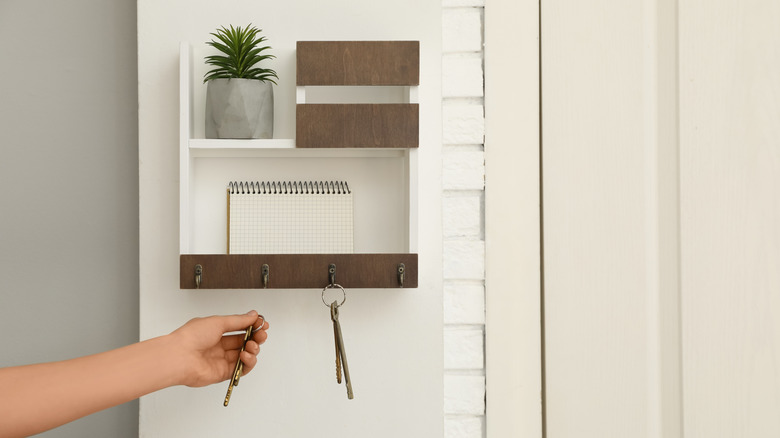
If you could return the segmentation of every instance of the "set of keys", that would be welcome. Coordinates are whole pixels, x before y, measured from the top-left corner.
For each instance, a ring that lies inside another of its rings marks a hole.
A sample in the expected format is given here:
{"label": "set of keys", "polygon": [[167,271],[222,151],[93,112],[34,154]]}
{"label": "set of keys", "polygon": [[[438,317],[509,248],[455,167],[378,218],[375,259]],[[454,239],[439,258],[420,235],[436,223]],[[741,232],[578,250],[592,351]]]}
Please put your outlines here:
{"label": "set of keys", "polygon": [[[342,384],[342,370],[343,372],[343,378],[347,391],[347,396],[351,401],[354,397],[341,327],[339,320],[339,308],[343,305],[346,300],[346,292],[344,288],[337,284],[332,283],[323,289],[322,294],[322,301],[330,310],[330,314],[333,325],[334,339],[336,358],[336,377],[337,383]],[[259,314],[260,323],[257,329],[251,325],[245,330],[242,345],[226,394],[223,405],[227,408],[234,387],[238,386],[239,381],[243,371],[243,363],[240,358],[240,353],[244,351],[247,343],[253,333],[263,327],[265,320],[263,316]],[[339,288],[343,295],[343,298],[340,303],[336,300],[332,301],[329,306],[325,300],[325,292],[330,289],[334,289]]]}
{"label": "set of keys", "polygon": [[328,306],[325,300],[325,293],[328,289],[339,288],[344,296],[340,304],[336,299],[329,305],[331,318],[333,325],[335,343],[336,361],[336,373],[337,383],[342,384],[342,368],[347,392],[347,396],[350,400],[354,398],[344,344],[339,317],[339,307],[344,304],[346,297],[346,293],[344,288],[337,284],[331,284],[322,290],[322,299],[324,304]]}
{"label": "set of keys", "polygon": [[223,406],[227,407],[229,403],[233,388],[238,385],[241,376],[243,372],[243,363],[240,358],[240,354],[245,350],[247,342],[251,338],[252,334],[263,327],[265,323],[265,319],[262,315],[258,315],[258,319],[261,321],[259,325],[256,329],[251,325],[246,329],[243,341],[242,346],[239,352],[239,357],[235,366],[224,401]]}

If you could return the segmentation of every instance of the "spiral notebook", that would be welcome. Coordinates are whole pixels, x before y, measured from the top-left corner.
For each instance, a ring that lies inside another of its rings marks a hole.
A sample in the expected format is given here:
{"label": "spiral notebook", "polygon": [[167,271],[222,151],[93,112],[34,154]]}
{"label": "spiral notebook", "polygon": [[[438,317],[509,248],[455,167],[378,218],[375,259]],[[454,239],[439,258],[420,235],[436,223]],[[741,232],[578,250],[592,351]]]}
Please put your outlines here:
{"label": "spiral notebook", "polygon": [[353,253],[353,197],[348,185],[345,181],[309,182],[231,182],[228,186],[228,254],[300,254]]}

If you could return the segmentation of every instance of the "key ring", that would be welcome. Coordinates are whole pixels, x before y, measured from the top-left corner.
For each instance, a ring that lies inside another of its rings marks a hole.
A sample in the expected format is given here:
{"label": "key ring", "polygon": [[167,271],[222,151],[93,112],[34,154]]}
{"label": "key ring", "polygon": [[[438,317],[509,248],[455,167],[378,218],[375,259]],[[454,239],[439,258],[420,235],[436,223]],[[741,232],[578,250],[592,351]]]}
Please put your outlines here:
{"label": "key ring", "polygon": [[[258,328],[254,328],[254,323],[252,324],[253,330],[252,328],[252,333],[256,333],[257,331],[261,330],[264,325],[265,321],[266,321],[263,315],[258,315],[258,319],[262,321]],[[245,329],[238,331],[233,331],[224,333],[223,336],[238,335],[243,335],[246,333],[246,329]]]}
{"label": "key ring", "polygon": [[258,315],[258,319],[262,321],[261,322],[260,324],[257,328],[253,328],[252,333],[254,333],[260,330],[264,326],[265,320],[264,316],[259,314]]}
{"label": "key ring", "polygon": [[345,303],[346,299],[346,293],[344,287],[338,284],[329,284],[329,285],[325,287],[322,291],[321,295],[323,304],[327,307],[330,307],[330,304],[327,303],[324,298],[326,290],[336,288],[340,288],[343,295],[343,299],[342,299],[341,303],[337,304],[337,307],[339,307]]}

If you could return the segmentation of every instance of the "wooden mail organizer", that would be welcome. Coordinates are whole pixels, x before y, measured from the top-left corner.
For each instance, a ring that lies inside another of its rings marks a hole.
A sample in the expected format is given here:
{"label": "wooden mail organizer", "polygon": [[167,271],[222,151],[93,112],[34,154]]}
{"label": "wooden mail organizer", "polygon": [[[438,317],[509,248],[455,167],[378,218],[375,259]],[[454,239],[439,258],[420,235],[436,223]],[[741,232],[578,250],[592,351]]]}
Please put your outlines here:
{"label": "wooden mail organizer", "polygon": [[[419,145],[419,41],[299,41],[296,47],[296,64],[295,139],[235,140],[197,138],[201,129],[195,129],[194,95],[205,91],[195,74],[189,44],[181,47],[180,236],[180,289],[259,289],[322,288],[334,282],[346,288],[418,288],[417,221],[417,152]],[[257,179],[301,181],[311,174],[316,179],[342,179],[354,186],[354,252],[246,254],[226,250],[224,213],[224,186],[233,175],[256,175]],[[347,103],[307,102],[307,90],[313,87],[356,87],[361,90],[371,87],[399,88],[402,98],[397,102]],[[293,105],[285,101],[276,105]]]}

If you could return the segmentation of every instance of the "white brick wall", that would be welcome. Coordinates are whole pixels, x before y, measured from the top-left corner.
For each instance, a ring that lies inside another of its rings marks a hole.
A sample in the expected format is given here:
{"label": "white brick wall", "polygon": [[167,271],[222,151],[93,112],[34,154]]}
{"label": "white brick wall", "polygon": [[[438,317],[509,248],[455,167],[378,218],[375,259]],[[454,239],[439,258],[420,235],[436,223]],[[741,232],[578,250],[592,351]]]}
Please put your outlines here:
{"label": "white brick wall", "polygon": [[449,327],[445,330],[443,339],[445,353],[444,358],[444,365],[445,369],[454,370],[480,370],[484,368],[483,332],[481,328],[467,327]]}
{"label": "white brick wall", "polygon": [[484,338],[485,309],[484,182],[484,112],[483,31],[484,0],[443,0],[442,21],[443,32],[442,85],[443,102],[442,107],[443,133],[442,183],[444,306],[444,390],[445,438],[483,438],[485,434],[485,393]]}
{"label": "white brick wall", "polygon": [[483,81],[482,58],[469,53],[470,54],[453,54],[442,57],[442,93],[449,97],[460,97],[483,96]]}
{"label": "white brick wall", "polygon": [[[479,193],[473,193],[469,191],[459,190],[453,190],[443,196],[442,211],[443,217],[447,218],[447,227],[443,229],[444,238],[464,238],[476,236],[480,236],[483,232],[483,218],[481,213],[482,205],[482,199]],[[447,179],[453,179],[451,176]]]}
{"label": "white brick wall", "polygon": [[478,281],[469,283],[464,281],[447,281],[444,286],[444,295],[443,299],[444,315],[444,324],[449,325],[459,325],[463,324],[474,325],[484,325],[485,321],[485,291],[484,282]]}
{"label": "white brick wall", "polygon": [[462,103],[456,99],[448,101],[445,97],[442,112],[443,129],[442,136],[444,145],[471,144],[483,144],[484,136],[484,108],[480,102]]}

